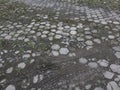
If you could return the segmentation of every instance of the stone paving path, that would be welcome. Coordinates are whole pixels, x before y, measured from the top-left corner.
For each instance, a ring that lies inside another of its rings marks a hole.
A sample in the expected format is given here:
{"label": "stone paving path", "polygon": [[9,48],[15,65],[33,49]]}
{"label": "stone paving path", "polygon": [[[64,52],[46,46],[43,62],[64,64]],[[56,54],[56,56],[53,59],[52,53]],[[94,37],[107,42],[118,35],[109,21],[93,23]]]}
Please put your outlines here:
{"label": "stone paving path", "polygon": [[[33,3],[33,6],[28,6],[27,9],[23,8],[21,9],[26,10],[24,13],[17,16],[16,17],[14,13],[12,20],[6,19],[1,19],[0,22],[0,90],[120,90],[120,15],[119,11],[109,9],[109,10],[101,8],[91,8],[87,6],[82,6],[78,7],[73,5],[67,8],[70,9],[72,13],[68,13],[66,7],[62,6],[62,2],[54,0],[26,0],[25,3],[29,5]],[[57,2],[61,3],[61,6],[62,7],[58,7]],[[20,10],[16,9],[16,12]],[[13,3],[10,4],[14,5]],[[74,13],[77,12],[77,14]]]}
{"label": "stone paving path", "polygon": [[[44,0],[45,1],[41,0],[25,0],[25,1],[23,0],[23,1],[27,3],[28,4],[32,5],[34,7],[40,7],[38,8],[43,9],[45,8],[50,10],[48,11],[52,10],[57,11],[61,13],[63,12],[64,14],[68,14],[70,15],[71,13],[71,16],[75,16],[79,17],[83,19],[88,19],[89,21],[93,21],[98,23],[98,22],[106,24],[107,23],[120,23],[120,11],[117,10],[117,11],[109,9],[106,10],[106,9],[99,7],[101,8],[95,8],[97,7],[91,8],[90,7],[81,5],[74,2],[76,0],[73,0],[74,3],[71,3],[72,1],[68,2],[68,0]],[[22,1],[22,0],[18,0],[18,1]]]}

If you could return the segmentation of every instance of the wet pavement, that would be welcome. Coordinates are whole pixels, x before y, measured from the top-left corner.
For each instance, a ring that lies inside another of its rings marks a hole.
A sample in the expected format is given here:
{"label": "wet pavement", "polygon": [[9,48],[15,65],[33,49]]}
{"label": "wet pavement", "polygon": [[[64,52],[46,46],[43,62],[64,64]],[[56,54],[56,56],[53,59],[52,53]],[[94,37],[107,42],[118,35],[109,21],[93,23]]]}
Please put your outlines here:
{"label": "wet pavement", "polygon": [[120,90],[120,13],[119,9],[114,9],[94,6],[94,7],[87,6],[82,4],[67,2],[67,0],[65,2],[60,0],[24,0],[16,0],[22,3],[14,2],[0,2],[0,63],[0,90]]}

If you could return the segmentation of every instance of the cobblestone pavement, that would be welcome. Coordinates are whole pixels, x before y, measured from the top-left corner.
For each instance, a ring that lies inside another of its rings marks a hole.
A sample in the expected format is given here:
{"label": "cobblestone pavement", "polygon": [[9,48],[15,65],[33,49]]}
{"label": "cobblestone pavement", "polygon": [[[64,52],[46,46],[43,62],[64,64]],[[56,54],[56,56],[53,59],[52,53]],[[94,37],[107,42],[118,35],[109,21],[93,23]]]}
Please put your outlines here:
{"label": "cobblestone pavement", "polygon": [[1,3],[0,15],[1,16],[0,21],[0,90],[120,90],[120,11],[118,10],[107,9],[99,7],[91,7],[82,5],[72,4],[69,2],[62,2],[59,0],[22,0],[26,3],[11,2]]}

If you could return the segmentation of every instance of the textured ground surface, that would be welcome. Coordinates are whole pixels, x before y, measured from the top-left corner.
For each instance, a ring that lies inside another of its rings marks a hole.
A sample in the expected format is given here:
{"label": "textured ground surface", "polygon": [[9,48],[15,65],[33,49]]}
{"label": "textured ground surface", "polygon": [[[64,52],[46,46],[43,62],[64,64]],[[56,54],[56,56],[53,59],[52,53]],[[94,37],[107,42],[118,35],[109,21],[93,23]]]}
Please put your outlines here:
{"label": "textured ground surface", "polygon": [[60,0],[16,0],[18,1],[22,1],[25,3],[11,2],[0,2],[0,90],[120,90],[120,13],[119,9],[115,9],[93,6],[95,7],[91,7],[81,4],[74,3],[68,2],[64,2]]}

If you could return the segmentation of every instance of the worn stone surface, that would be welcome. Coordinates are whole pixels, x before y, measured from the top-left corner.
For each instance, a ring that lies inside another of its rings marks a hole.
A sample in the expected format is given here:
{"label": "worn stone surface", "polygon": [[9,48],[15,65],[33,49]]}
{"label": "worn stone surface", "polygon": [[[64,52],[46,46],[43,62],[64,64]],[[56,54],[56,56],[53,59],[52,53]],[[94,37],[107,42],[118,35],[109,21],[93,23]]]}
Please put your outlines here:
{"label": "worn stone surface", "polygon": [[6,0],[1,0],[0,3],[0,90],[120,90],[120,46],[120,12],[118,8],[119,0],[113,0],[115,1],[107,0],[95,0],[89,1],[91,0],[78,0],[80,1],[74,0],[14,0],[10,0],[9,4]]}

